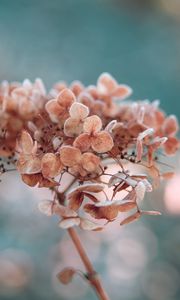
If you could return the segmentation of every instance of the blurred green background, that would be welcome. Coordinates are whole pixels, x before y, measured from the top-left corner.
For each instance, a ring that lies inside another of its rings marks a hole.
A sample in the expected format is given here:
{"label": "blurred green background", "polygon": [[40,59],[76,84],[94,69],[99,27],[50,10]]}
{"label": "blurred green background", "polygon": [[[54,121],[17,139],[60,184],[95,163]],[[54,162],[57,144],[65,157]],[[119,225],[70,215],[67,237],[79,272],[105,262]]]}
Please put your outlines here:
{"label": "blurred green background", "polygon": [[[75,79],[81,80],[86,84],[93,84],[101,72],[108,71],[120,82],[130,85],[134,89],[133,99],[161,99],[161,106],[169,113],[175,113],[180,119],[180,2],[176,0],[126,0],[122,1],[98,0],[0,0],[0,80],[21,80],[28,78],[42,77],[48,89],[55,81],[63,79],[69,82]],[[154,193],[147,201],[147,207],[163,210],[164,214],[161,218],[147,218],[141,222],[122,228],[117,224],[110,226],[103,234],[95,233],[81,234],[96,267],[101,274],[112,300],[180,300],[180,215],[179,165],[180,160],[177,156],[172,162],[177,168],[177,177],[166,190],[166,195],[164,199],[164,188]],[[72,245],[65,233],[58,229],[56,219],[49,220],[38,212],[37,205],[39,199],[48,199],[44,191],[37,193],[19,183],[19,178],[14,175],[7,175],[0,184],[0,300],[13,300],[86,299],[97,299],[88,286],[78,278],[66,288],[56,281],[55,275],[63,267],[69,265],[80,266]]]}

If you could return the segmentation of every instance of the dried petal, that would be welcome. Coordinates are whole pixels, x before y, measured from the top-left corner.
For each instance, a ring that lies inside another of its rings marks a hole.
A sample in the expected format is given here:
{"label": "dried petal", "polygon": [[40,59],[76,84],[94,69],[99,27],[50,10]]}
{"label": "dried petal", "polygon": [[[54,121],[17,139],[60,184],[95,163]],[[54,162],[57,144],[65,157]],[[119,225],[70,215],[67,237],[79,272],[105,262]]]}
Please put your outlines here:
{"label": "dried petal", "polygon": [[22,149],[23,153],[27,154],[31,154],[33,149],[34,143],[33,145],[33,141],[30,134],[27,131],[23,130],[21,135],[20,144],[20,145]]}
{"label": "dried petal", "polygon": [[94,115],[93,116],[87,117],[85,120],[83,128],[84,132],[90,134],[94,134],[100,131],[102,127],[102,122],[100,118],[98,116]]}
{"label": "dried petal", "polygon": [[41,165],[42,173],[45,178],[52,178],[58,175],[59,175],[62,170],[63,167],[59,157],[56,155],[52,153],[46,153],[43,157],[41,161]]}
{"label": "dried petal", "polygon": [[64,124],[64,131],[65,135],[69,137],[73,137],[77,136],[81,134],[83,130],[83,123],[78,120],[80,119],[69,118],[67,119],[66,120]]}
{"label": "dried petal", "polygon": [[109,221],[111,221],[115,219],[117,217],[118,213],[118,209],[117,207],[112,205],[113,206],[109,206],[97,207],[96,205],[92,204],[86,204],[84,207],[85,212],[89,213],[91,216],[97,219],[105,219]]}
{"label": "dried petal", "polygon": [[100,163],[100,158],[97,156],[91,153],[85,153],[82,155],[81,162],[82,166],[85,170],[89,172],[93,172],[96,171]]}
{"label": "dried petal", "polygon": [[102,131],[98,133],[94,136],[91,142],[92,149],[98,153],[103,153],[107,152],[111,150],[113,146],[114,145],[113,140],[109,133],[105,131]]}
{"label": "dried petal", "polygon": [[53,122],[58,123],[61,115],[64,109],[59,105],[55,99],[48,101],[45,106],[46,110],[49,114],[52,121]]}
{"label": "dried petal", "polygon": [[142,201],[144,198],[146,190],[146,187],[144,183],[142,182],[144,181],[140,181],[140,183],[139,181],[135,189],[138,201]]}
{"label": "dried petal", "polygon": [[69,107],[73,104],[72,103],[76,101],[76,98],[72,91],[69,89],[66,88],[62,90],[59,94],[57,98],[57,103],[64,107]]}
{"label": "dried petal", "polygon": [[36,186],[38,184],[40,176],[42,175],[38,174],[32,174],[30,175],[26,174],[22,174],[21,176],[24,183],[32,187]]}
{"label": "dried petal", "polygon": [[63,146],[60,150],[60,156],[62,163],[66,166],[71,167],[79,162],[81,158],[81,154],[80,150],[74,147],[70,146]]}
{"label": "dried petal", "polygon": [[117,87],[118,85],[115,79],[108,73],[102,73],[99,77],[97,83],[98,90],[101,94],[105,94],[113,92]]}
{"label": "dried petal", "polygon": [[66,218],[62,220],[59,222],[59,226],[64,229],[66,229],[70,228],[74,226],[79,226],[80,224],[80,218],[78,217],[72,217],[70,218]]}
{"label": "dried petal", "polygon": [[98,229],[98,231],[102,229],[102,227],[100,225],[93,222],[87,219],[83,218],[81,218],[80,224],[80,228],[84,230],[93,231],[97,231]]}
{"label": "dried petal", "polygon": [[164,148],[165,152],[167,155],[171,155],[175,154],[178,149],[180,145],[180,143],[178,139],[174,137],[169,137],[165,144],[164,143]]}
{"label": "dried petal", "polygon": [[128,97],[132,94],[132,89],[128,86],[124,84],[122,84],[118,85],[118,86],[112,94],[113,99],[114,98],[118,98],[116,99],[122,100]]}
{"label": "dried petal", "polygon": [[141,214],[138,210],[136,213],[124,219],[120,224],[121,225],[129,224],[130,223],[139,219],[141,215]]}
{"label": "dried petal", "polygon": [[75,103],[74,102],[70,108],[69,112],[71,117],[75,119],[81,120],[85,119],[88,115],[89,114],[89,110],[88,107],[83,104],[76,102]]}
{"label": "dried petal", "polygon": [[141,161],[143,153],[143,145],[142,140],[139,140],[138,138],[136,145],[136,162],[137,162]]}
{"label": "dried petal", "polygon": [[161,215],[161,212],[157,211],[141,211],[141,214],[148,215],[157,216]]}
{"label": "dried petal", "polygon": [[161,173],[161,177],[165,179],[170,179],[176,174],[173,172],[166,172],[162,174]]}
{"label": "dried petal", "polygon": [[69,208],[75,211],[77,211],[80,207],[81,206],[84,199],[84,197],[83,193],[73,193],[68,195],[69,203]]}
{"label": "dried petal", "polygon": [[175,135],[177,132],[179,128],[178,121],[176,117],[177,116],[171,115],[167,117],[164,122],[163,127],[164,134],[167,136],[171,135]]}
{"label": "dried petal", "polygon": [[49,200],[43,200],[45,201],[41,201],[38,205],[38,209],[39,207],[40,212],[48,216],[52,216],[53,212],[53,202]]}
{"label": "dried petal", "polygon": [[80,135],[74,140],[73,146],[79,149],[80,149],[81,152],[85,152],[88,151],[91,145],[91,137],[88,135],[90,134],[84,133]]}

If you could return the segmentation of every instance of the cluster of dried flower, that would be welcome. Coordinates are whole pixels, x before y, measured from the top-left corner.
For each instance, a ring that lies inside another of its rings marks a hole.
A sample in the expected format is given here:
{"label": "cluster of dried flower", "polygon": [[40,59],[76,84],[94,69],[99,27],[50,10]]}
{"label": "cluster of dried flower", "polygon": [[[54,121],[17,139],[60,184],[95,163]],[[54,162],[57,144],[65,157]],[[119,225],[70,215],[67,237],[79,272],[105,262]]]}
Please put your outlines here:
{"label": "cluster of dried flower", "polygon": [[[151,192],[161,179],[171,177],[173,173],[161,171],[162,164],[158,159],[157,155],[173,155],[179,147],[179,141],[176,136],[179,127],[175,115],[167,116],[158,108],[158,101],[151,102],[147,101],[125,101],[132,93],[131,88],[123,84],[119,84],[109,73],[103,73],[98,79],[96,85],[84,86],[80,81],[75,81],[69,86],[63,82],[56,83],[51,90],[47,93],[42,81],[37,78],[33,84],[28,79],[21,83],[9,83],[5,81],[0,84],[0,152],[1,160],[0,169],[1,173],[12,170],[11,165],[14,165],[21,175],[23,181],[30,186],[46,187],[52,190],[54,200],[41,202],[39,207],[42,212],[48,215],[57,214],[61,219],[59,225],[65,229],[75,225],[87,230],[98,230],[102,228],[102,224],[94,223],[93,219],[104,220],[104,225],[115,220],[120,212],[133,212],[120,223],[125,224],[137,219],[144,214],[156,215],[160,212],[152,211],[142,211],[139,206],[146,192]],[[69,174],[69,187],[63,192],[59,191],[65,173]],[[115,163],[119,170],[114,174],[108,171],[109,166]],[[137,165],[137,174],[131,173],[130,164]],[[139,167],[144,168],[144,174],[138,174]],[[106,192],[108,187],[108,196]]]}

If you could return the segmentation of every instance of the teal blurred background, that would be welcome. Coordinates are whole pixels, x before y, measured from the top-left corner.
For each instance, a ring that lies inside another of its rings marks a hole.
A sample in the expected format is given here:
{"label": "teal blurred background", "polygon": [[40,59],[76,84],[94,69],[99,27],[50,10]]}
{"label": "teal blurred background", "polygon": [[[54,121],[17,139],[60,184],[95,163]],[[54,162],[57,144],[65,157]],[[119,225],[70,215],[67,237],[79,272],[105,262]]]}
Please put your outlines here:
{"label": "teal blurred background", "polygon": [[[69,82],[75,79],[81,80],[86,84],[94,84],[100,72],[109,71],[119,82],[129,84],[134,90],[133,99],[160,99],[163,109],[180,117],[180,2],[176,0],[126,0],[122,1],[98,0],[0,0],[0,80],[21,80],[28,78],[42,77],[48,89],[56,81],[63,79]],[[162,188],[145,201],[148,208],[156,208],[164,212],[161,218],[148,218],[131,226],[120,228],[118,224],[112,225],[103,233],[81,234],[97,269],[101,274],[112,300],[180,300],[180,191],[179,187],[180,177],[180,160],[178,156],[170,162],[176,166],[177,176],[166,189]],[[37,193],[19,183],[19,178],[14,175],[3,178],[0,188],[0,300],[12,300],[87,299],[97,299],[88,286],[78,278],[68,287],[60,285],[56,280],[55,275],[62,267],[69,265],[79,266],[78,256],[74,254],[72,245],[65,233],[58,229],[56,219],[49,219],[41,215],[37,209],[38,200],[47,197],[44,191]]]}

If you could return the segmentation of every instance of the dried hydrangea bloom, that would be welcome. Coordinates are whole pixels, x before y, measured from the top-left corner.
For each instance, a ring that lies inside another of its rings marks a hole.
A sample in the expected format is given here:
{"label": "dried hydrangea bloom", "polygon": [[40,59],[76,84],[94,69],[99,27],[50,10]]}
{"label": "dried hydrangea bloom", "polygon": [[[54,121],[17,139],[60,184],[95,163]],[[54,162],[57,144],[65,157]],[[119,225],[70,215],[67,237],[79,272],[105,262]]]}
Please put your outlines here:
{"label": "dried hydrangea bloom", "polygon": [[[36,186],[50,188],[53,193],[53,200],[41,206],[41,211],[47,214],[57,214],[60,219],[59,227],[66,228],[77,226],[86,230],[99,230],[103,224],[98,224],[99,220],[105,225],[115,219],[124,212],[130,213],[121,223],[121,225],[137,220],[144,215],[158,215],[159,212],[146,211],[142,210],[144,195],[160,184],[161,179],[172,177],[172,172],[164,169],[163,163],[158,160],[159,153],[163,151],[165,155],[175,154],[180,145],[177,136],[179,126],[176,117],[167,115],[159,108],[159,101],[122,101],[131,95],[132,90],[127,85],[119,84],[109,73],[103,73],[98,79],[96,85],[84,86],[80,81],[74,81],[69,85],[62,81],[58,83],[47,93],[41,80],[37,79],[33,84],[28,79],[21,83],[13,83],[3,82],[0,86],[0,154],[3,158],[0,168],[1,174],[9,170],[13,164],[21,174],[23,182],[32,187]],[[64,176],[69,176],[69,183],[67,189],[62,192]],[[138,172],[131,171],[131,163],[134,170],[137,164]],[[111,164],[116,164],[116,171],[112,171]],[[143,174],[139,174],[139,167],[145,170]],[[119,104],[117,100],[122,100]]]}

